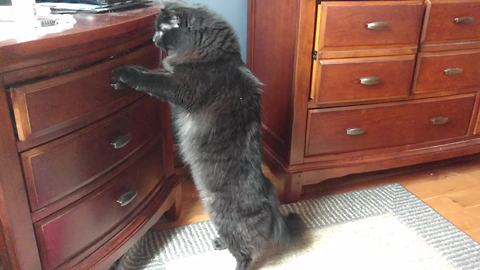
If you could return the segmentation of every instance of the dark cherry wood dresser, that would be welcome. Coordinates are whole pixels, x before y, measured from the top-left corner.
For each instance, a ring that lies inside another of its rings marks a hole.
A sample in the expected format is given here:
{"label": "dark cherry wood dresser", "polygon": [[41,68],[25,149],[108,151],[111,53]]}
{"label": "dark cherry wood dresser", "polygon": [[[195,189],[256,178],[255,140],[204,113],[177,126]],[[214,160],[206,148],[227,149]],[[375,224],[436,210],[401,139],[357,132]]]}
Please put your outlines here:
{"label": "dark cherry wood dresser", "polygon": [[25,270],[50,269],[106,269],[166,213],[174,215],[178,209],[180,189],[174,174],[172,138],[168,105],[134,91],[115,91],[110,87],[111,70],[117,66],[131,63],[157,68],[161,58],[159,50],[153,46],[154,20],[160,9],[157,5],[144,8],[108,14],[90,15],[75,15],[76,23],[72,28],[58,33],[26,38],[0,40],[0,270],[19,269]]}
{"label": "dark cherry wood dresser", "polygon": [[281,180],[281,197],[288,202],[298,200],[305,186],[316,184],[324,180],[356,173],[381,170],[451,158],[480,152],[480,130],[478,113],[480,82],[480,0],[350,1],[279,0],[249,0],[249,64],[254,73],[265,83],[263,101],[263,123],[266,163]]}

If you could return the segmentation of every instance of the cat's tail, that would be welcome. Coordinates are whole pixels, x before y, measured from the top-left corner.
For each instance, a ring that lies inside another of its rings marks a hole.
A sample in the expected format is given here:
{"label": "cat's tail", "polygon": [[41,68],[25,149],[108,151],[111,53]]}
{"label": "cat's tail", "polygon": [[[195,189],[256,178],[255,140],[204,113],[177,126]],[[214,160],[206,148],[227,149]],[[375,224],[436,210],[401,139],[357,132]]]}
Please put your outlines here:
{"label": "cat's tail", "polygon": [[291,242],[295,242],[301,240],[305,234],[305,233],[307,229],[306,225],[302,218],[296,213],[290,213],[285,217],[286,223],[287,228],[289,236]]}
{"label": "cat's tail", "polygon": [[303,239],[306,232],[307,228],[305,223],[299,215],[295,213],[290,213],[286,216],[281,215],[282,218],[277,221],[276,232],[274,232],[274,241],[278,244],[283,244],[281,245],[297,243]]}

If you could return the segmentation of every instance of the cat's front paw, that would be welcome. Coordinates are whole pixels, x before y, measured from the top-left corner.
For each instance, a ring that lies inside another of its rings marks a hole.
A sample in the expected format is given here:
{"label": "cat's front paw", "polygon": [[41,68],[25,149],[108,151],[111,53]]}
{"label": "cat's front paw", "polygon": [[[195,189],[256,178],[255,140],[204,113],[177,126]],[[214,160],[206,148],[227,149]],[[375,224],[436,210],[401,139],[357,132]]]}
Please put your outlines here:
{"label": "cat's front paw", "polygon": [[126,89],[130,87],[135,88],[135,85],[138,81],[139,74],[142,70],[142,67],[128,65],[126,66],[121,66],[117,68],[116,68],[112,71],[111,86],[116,90],[121,90]]}
{"label": "cat's front paw", "polygon": [[115,90],[122,90],[130,88],[125,84],[118,81],[111,80],[113,81],[110,83],[111,87]]}

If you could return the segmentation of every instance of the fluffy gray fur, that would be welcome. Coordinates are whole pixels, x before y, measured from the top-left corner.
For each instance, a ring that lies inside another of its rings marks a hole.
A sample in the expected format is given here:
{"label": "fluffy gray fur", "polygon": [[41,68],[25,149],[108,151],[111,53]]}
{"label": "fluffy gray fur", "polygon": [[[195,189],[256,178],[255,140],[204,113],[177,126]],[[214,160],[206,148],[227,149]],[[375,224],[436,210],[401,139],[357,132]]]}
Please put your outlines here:
{"label": "fluffy gray fur", "polygon": [[163,62],[164,70],[158,71],[149,70],[138,66],[123,66],[113,71],[112,85],[119,89],[125,89],[127,85],[138,91],[142,91],[169,102],[171,106],[183,158],[190,167],[195,184],[214,224],[220,236],[216,241],[217,246],[225,245],[237,260],[237,270],[250,269],[254,259],[261,255],[263,250],[276,246],[289,244],[302,237],[305,225],[298,215],[292,214],[285,216],[279,212],[279,205],[275,189],[262,172],[261,117],[261,89],[262,85],[241,60],[239,43],[235,34],[230,25],[218,16],[204,8],[196,8],[167,4],[156,21],[156,33],[153,40],[156,45],[167,50],[169,55]]}

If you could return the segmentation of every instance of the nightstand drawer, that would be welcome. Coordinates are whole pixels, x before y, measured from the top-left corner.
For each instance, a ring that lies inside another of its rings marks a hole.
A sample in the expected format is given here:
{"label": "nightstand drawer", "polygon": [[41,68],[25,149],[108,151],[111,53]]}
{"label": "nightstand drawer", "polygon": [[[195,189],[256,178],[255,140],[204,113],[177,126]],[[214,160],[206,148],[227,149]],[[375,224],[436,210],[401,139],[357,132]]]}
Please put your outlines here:
{"label": "nightstand drawer", "polygon": [[78,261],[87,256],[108,240],[108,236],[117,233],[128,220],[133,217],[132,213],[149,195],[160,184],[160,180],[164,178],[164,173],[162,169],[162,148],[158,144],[150,148],[147,153],[124,170],[117,174],[104,186],[66,208],[34,224],[39,248],[42,259],[43,268],[47,270],[56,268],[68,261]]}
{"label": "nightstand drawer", "polygon": [[153,46],[149,46],[138,50],[117,59],[107,61],[94,66],[37,82],[10,88],[12,103],[17,128],[18,138],[24,149],[60,136],[101,118],[115,111],[139,98],[141,94],[137,92],[127,91],[116,91],[110,86],[112,69],[117,66],[129,63],[141,63],[152,68],[158,64],[158,49]]}
{"label": "nightstand drawer", "polygon": [[306,153],[307,156],[323,154],[348,152],[379,148],[384,148],[461,137],[467,135],[475,99],[475,95],[463,95],[451,97],[376,105],[344,107],[331,109],[309,110],[308,115],[308,123]]}
{"label": "nightstand drawer", "polygon": [[59,199],[92,182],[154,138],[160,124],[158,103],[154,100],[144,98],[120,112],[91,126],[57,140],[25,152],[21,154],[32,212]]}
{"label": "nightstand drawer", "polygon": [[480,1],[476,0],[443,1],[437,0],[430,0],[429,7],[427,10],[425,25],[422,38],[422,43],[451,42],[479,40],[480,42]]}
{"label": "nightstand drawer", "polygon": [[317,28],[317,40],[320,51],[322,48],[366,46],[386,46],[410,44],[416,46],[419,38],[423,16],[424,6],[422,1],[350,1],[346,2],[338,1],[325,1],[320,4],[319,11]]}
{"label": "nightstand drawer", "polygon": [[416,80],[415,78],[414,92],[419,93],[426,92],[439,91],[458,90],[475,88],[480,86],[480,70],[479,66],[480,60],[480,50],[468,50],[464,51],[443,52],[435,53],[421,53],[418,59]]}
{"label": "nightstand drawer", "polygon": [[391,98],[408,97],[413,74],[415,59],[415,55],[408,55],[406,56],[380,57],[362,58],[320,60],[314,64],[314,73],[312,87],[312,98],[316,104],[323,104],[355,101],[382,100]]}

